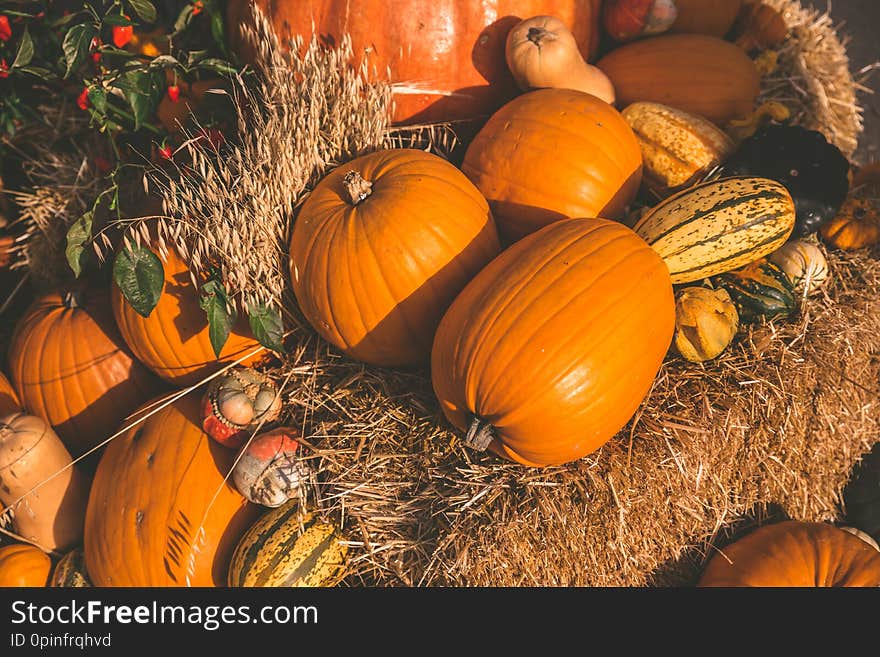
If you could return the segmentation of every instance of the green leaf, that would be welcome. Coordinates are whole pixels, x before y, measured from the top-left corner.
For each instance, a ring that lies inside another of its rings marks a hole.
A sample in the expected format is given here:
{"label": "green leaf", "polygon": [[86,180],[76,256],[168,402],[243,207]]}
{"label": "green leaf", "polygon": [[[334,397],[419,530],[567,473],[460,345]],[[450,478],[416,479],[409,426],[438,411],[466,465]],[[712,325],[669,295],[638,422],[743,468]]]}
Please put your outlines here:
{"label": "green leaf", "polygon": [[93,108],[102,114],[105,114],[107,109],[107,96],[106,92],[103,88],[95,86],[96,87],[90,87],[88,93],[88,98]]}
{"label": "green leaf", "polygon": [[152,78],[148,71],[140,69],[132,69],[124,73],[114,86],[121,89],[132,110],[134,121],[134,129],[137,130],[141,124],[150,118],[154,108],[153,96],[152,92],[153,82]]}
{"label": "green leaf", "polygon": [[26,66],[19,68],[19,72],[26,73],[36,76],[44,80],[51,80],[55,77],[52,71],[43,67],[31,66]]}
{"label": "green leaf", "polygon": [[174,24],[173,32],[171,36],[178,34],[184,30],[189,24],[193,16],[193,8],[191,4],[187,4],[180,13]]}
{"label": "green leaf", "polygon": [[283,353],[284,349],[282,344],[283,332],[283,326],[280,311],[266,306],[263,302],[255,306],[248,308],[249,322],[252,332],[260,344],[274,351]]}
{"label": "green leaf", "polygon": [[12,65],[12,68],[17,68],[27,66],[33,58],[34,52],[34,45],[28,29],[24,30],[16,57]]}
{"label": "green leaf", "polygon": [[106,26],[131,26],[135,24],[131,19],[119,14],[108,14],[101,19],[102,24]]}
{"label": "green leaf", "polygon": [[227,340],[236,316],[234,312],[230,313],[228,296],[224,286],[217,279],[210,279],[202,287],[202,295],[200,299],[200,305],[207,315],[209,331],[209,337],[215,354],[218,358]]}
{"label": "green leaf", "polygon": [[67,31],[62,46],[67,67],[65,75],[65,78],[69,76],[71,72],[77,68],[87,56],[92,38],[97,37],[97,31],[93,25],[89,24],[76,24]]}
{"label": "green leaf", "polygon": [[201,60],[197,63],[196,67],[211,70],[221,74],[232,74],[236,73],[236,69],[230,63],[218,58],[209,58]]}
{"label": "green leaf", "polygon": [[224,34],[224,24],[223,15],[217,8],[212,7],[210,18],[211,31],[213,39],[220,49],[223,54],[227,53],[226,44]]}
{"label": "green leaf", "polygon": [[157,15],[155,6],[148,0],[129,0],[129,3],[137,14],[147,23],[152,23],[156,21]]}
{"label": "green leaf", "polygon": [[164,282],[164,270],[161,261],[156,254],[144,247],[134,247],[129,250],[120,250],[113,264],[113,274],[114,280],[126,299],[135,311],[143,317],[148,317],[157,304],[162,293]]}
{"label": "green leaf", "polygon": [[66,257],[69,265],[77,278],[79,277],[88,257],[88,253],[85,249],[86,244],[92,240],[92,233],[93,211],[89,211],[84,214],[71,225],[67,233],[66,240]]}
{"label": "green leaf", "polygon": [[180,62],[174,57],[170,55],[159,55],[150,61],[149,67],[154,68],[167,68],[181,65]]}

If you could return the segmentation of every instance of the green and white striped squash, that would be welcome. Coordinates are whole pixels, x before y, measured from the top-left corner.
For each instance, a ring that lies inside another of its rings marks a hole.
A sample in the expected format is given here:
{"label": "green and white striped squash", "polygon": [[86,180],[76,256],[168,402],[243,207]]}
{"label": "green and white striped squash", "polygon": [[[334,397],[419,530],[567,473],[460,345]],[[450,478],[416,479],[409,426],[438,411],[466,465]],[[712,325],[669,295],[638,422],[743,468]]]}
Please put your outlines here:
{"label": "green and white striped squash", "polygon": [[633,228],[666,262],[674,284],[693,282],[737,269],[774,251],[784,244],[794,228],[796,215],[794,202],[786,188],[776,181],[753,177],[732,177],[702,183],[673,195],[649,210]]}
{"label": "green and white striped squash", "polygon": [[344,538],[336,525],[321,519],[315,514],[302,515],[298,507],[298,501],[294,499],[262,516],[241,538],[232,557],[228,573],[228,585],[235,587],[331,587],[341,580],[345,573],[348,548]]}
{"label": "green and white striped squash", "polygon": [[84,560],[84,554],[82,548],[76,548],[66,554],[59,560],[54,569],[49,582],[49,587],[63,587],[70,588],[91,587],[92,585],[88,578]]}
{"label": "green and white striped squash", "polygon": [[750,323],[759,321],[763,318],[786,317],[792,315],[798,309],[792,282],[780,267],[766,258],[762,258],[740,270],[723,274],[714,279],[717,286],[727,290],[737,309],[741,322]]}

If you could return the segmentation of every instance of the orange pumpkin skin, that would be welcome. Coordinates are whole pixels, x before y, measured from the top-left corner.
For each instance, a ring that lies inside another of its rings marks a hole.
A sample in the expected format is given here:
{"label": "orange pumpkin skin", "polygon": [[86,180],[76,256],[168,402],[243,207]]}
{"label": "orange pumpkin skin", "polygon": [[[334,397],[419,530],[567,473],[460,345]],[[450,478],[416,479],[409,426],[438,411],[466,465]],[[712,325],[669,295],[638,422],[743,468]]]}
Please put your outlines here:
{"label": "orange pumpkin skin", "polygon": [[743,4],[743,0],[675,0],[678,16],[669,31],[675,33],[692,33],[723,37],[727,34],[735,22]]}
{"label": "orange pumpkin skin", "polygon": [[[599,46],[600,0],[442,0],[435,2],[408,0],[257,0],[256,4],[266,13],[279,36],[302,35],[308,43],[314,23],[316,32],[328,43],[337,43],[344,33],[350,35],[355,56],[370,49],[369,63],[383,78],[387,68],[396,87],[394,120],[398,123],[418,123],[470,119],[489,115],[518,92],[505,61],[505,40],[510,29],[522,19],[539,15],[553,15],[563,21],[574,34],[582,56],[589,61]],[[239,25],[247,20],[249,0],[230,0],[226,13],[227,30],[232,47],[248,62],[254,58],[241,41]]]}
{"label": "orange pumpkin skin", "polygon": [[16,412],[21,410],[21,405],[16,392],[9,381],[4,374],[0,371],[0,417]]}
{"label": "orange pumpkin skin", "polygon": [[[457,168],[437,156],[411,149],[380,151],[357,159],[331,172],[314,190],[301,209],[296,222],[290,248],[293,287],[303,313],[324,338],[358,360],[386,366],[408,366],[428,363],[433,336],[443,313],[467,282],[501,250],[495,226],[486,201],[475,187]],[[369,196],[355,204],[345,188],[344,177],[354,174],[373,184]]]}
{"label": "orange pumpkin skin", "polygon": [[510,102],[490,118],[468,147],[461,169],[487,198],[500,233],[506,241],[517,240],[554,221],[567,218],[600,216],[615,219],[621,217],[639,189],[642,176],[642,157],[639,143],[632,130],[617,110],[594,96],[566,89],[542,89],[525,94]]}
{"label": "orange pumpkin skin", "polygon": [[850,197],[846,201],[837,216],[820,228],[820,233],[824,241],[830,245],[842,250],[855,250],[874,246],[880,243],[880,210],[871,199]]}
{"label": "orange pumpkin skin", "polygon": [[711,559],[698,584],[703,587],[880,587],[880,552],[856,536],[825,523],[786,521],[758,528],[733,544],[724,548]]}
{"label": "orange pumpkin skin", "polygon": [[50,558],[38,548],[25,544],[13,544],[0,547],[0,587],[46,587],[52,567]]}
{"label": "orange pumpkin skin", "polygon": [[[223,479],[232,467],[235,453],[210,439],[199,427],[199,400],[197,395],[187,395],[154,414],[113,441],[106,450],[96,472],[86,512],[84,549],[86,566],[92,583],[96,586],[219,586],[225,584],[228,561],[238,539],[255,517],[256,508]],[[204,517],[204,535],[199,538],[198,529]],[[219,489],[219,493],[205,517],[211,499]],[[147,403],[138,414],[152,408]],[[188,566],[192,572],[187,580]]]}
{"label": "orange pumpkin skin", "polygon": [[635,41],[612,51],[596,64],[611,80],[615,89],[619,106],[625,107],[634,102],[644,101],[660,103],[704,117],[722,127],[732,119],[744,119],[752,113],[760,88],[760,76],[753,62],[740,47],[715,37],[691,34],[674,34]]}
{"label": "orange pumpkin skin", "polygon": [[432,384],[445,416],[459,429],[468,429],[475,417],[491,426],[494,437],[488,448],[502,456],[526,465],[540,466],[567,463],[598,449],[625,425],[648,392],[671,342],[675,318],[673,290],[667,265],[642,239],[622,224],[601,219],[573,219],[556,222],[527,237],[505,251],[474,278],[448,310],[437,331],[432,354]]}
{"label": "orange pumpkin skin", "polygon": [[[246,316],[241,312],[218,359],[214,353],[210,340],[206,314],[200,306],[198,293],[192,284],[189,271],[184,262],[170,249],[163,263],[165,280],[160,300],[147,319],[141,316],[130,306],[114,282],[111,294],[113,313],[122,336],[135,356],[147,367],[160,377],[177,386],[193,385],[223,366],[251,353],[259,347],[250,330]],[[259,352],[240,364],[247,365],[255,363],[263,354]]]}
{"label": "orange pumpkin skin", "polygon": [[106,290],[88,290],[76,293],[49,293],[35,300],[16,326],[9,352],[10,373],[19,397],[28,412],[48,420],[75,458],[111,436],[128,412],[159,391],[160,382],[133,357],[119,333],[110,310]]}

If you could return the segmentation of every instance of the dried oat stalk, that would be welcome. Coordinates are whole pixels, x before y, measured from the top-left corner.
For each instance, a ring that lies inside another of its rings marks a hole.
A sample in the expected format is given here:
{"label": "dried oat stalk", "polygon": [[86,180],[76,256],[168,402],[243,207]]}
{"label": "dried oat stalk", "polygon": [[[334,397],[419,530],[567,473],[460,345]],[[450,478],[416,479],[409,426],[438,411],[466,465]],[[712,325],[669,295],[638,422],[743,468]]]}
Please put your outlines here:
{"label": "dried oat stalk", "polygon": [[219,269],[229,295],[242,310],[261,303],[279,308],[287,278],[286,250],[295,208],[303,201],[309,190],[331,167],[385,144],[391,95],[388,84],[367,83],[366,63],[358,69],[346,65],[352,54],[351,41],[345,38],[337,49],[326,49],[316,39],[307,44],[300,39],[283,49],[270,25],[260,13],[253,27],[243,27],[256,52],[257,84],[240,75],[232,79],[230,95],[238,111],[237,138],[229,142],[219,156],[192,134],[177,151],[174,159],[185,164],[150,168],[145,183],[161,194],[164,216],[127,224],[137,242],[148,240],[154,225],[162,246],[173,245],[194,272],[206,272],[211,266]]}

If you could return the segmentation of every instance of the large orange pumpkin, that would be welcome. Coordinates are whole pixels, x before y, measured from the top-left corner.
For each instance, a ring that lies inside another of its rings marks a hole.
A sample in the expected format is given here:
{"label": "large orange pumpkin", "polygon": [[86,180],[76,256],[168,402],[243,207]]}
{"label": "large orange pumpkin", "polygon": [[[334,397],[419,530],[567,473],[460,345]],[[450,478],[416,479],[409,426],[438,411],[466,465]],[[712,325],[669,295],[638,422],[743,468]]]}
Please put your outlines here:
{"label": "large orange pumpkin", "polygon": [[0,417],[7,415],[16,411],[21,410],[21,405],[16,393],[10,382],[2,372],[0,372]]}
{"label": "large orange pumpkin", "polygon": [[443,159],[416,149],[383,150],[357,159],[337,169],[320,182],[303,205],[297,219],[290,248],[293,287],[303,313],[324,338],[358,360],[388,366],[427,364],[434,333],[443,313],[467,282],[501,250],[496,229],[485,198],[459,170]]}
{"label": "large orange pumpkin", "polygon": [[541,89],[520,96],[496,112],[476,136],[468,148],[461,168],[488,200],[502,237],[508,240],[516,240],[554,221],[565,218],[592,217],[620,218],[640,187],[642,171],[642,158],[639,143],[626,121],[613,107],[591,95],[564,89]]}
{"label": "large orange pumpkin", "polygon": [[[192,385],[226,364],[249,354],[260,346],[254,339],[245,316],[240,314],[218,359],[211,345],[206,314],[199,304],[199,293],[193,285],[186,264],[170,249],[163,262],[164,274],[164,287],[158,303],[147,319],[140,315],[128,304],[117,286],[113,285],[111,297],[114,315],[123,338],[137,358],[160,377],[178,386]],[[246,365],[259,360],[262,354],[258,353],[242,363]]]}
{"label": "large orange pumpkin", "polygon": [[663,260],[635,233],[620,223],[599,219],[574,219],[555,222],[508,248],[473,279],[450,307],[437,330],[432,355],[432,383],[444,413],[455,426],[467,432],[466,443],[478,449],[488,448],[505,457],[527,465],[550,465],[573,461],[599,448],[626,424],[648,392],[672,340],[675,316],[673,290],[668,269]]}
{"label": "large orange pumpkin", "polygon": [[52,567],[50,558],[38,548],[25,544],[13,544],[0,547],[0,587],[46,587]]}
{"label": "large orange pumpkin", "polygon": [[128,412],[157,392],[160,382],[133,357],[119,334],[110,309],[106,289],[72,292],[46,294],[35,300],[18,323],[11,340],[9,355],[10,374],[23,405],[31,413],[45,419],[54,428],[75,458],[111,435]]}
{"label": "large orange pumpkin", "polygon": [[[186,395],[132,428],[109,445],[96,471],[86,513],[85,536],[85,561],[91,581],[97,586],[217,586],[225,584],[228,560],[240,536],[255,518],[255,509],[224,478],[232,467],[235,453],[209,438],[199,426],[199,395]],[[138,413],[146,413],[153,405],[147,403]]]}
{"label": "large orange pumpkin", "polygon": [[702,116],[723,127],[729,121],[750,116],[760,89],[760,76],[753,62],[740,47],[715,37],[691,34],[674,34],[635,41],[612,51],[596,63],[610,78],[615,88],[619,105],[623,107],[635,102],[644,101],[659,103]]}
{"label": "large orange pumpkin", "polygon": [[[335,44],[345,34],[350,34],[355,55],[370,51],[370,63],[382,76],[388,69],[395,87],[395,121],[405,123],[449,121],[489,115],[518,92],[505,60],[505,43],[509,30],[521,20],[538,15],[552,15],[562,20],[574,34],[584,59],[594,56],[599,44],[600,0],[442,0],[430,2],[415,0],[257,0],[256,4],[266,13],[280,37],[301,35],[308,41],[314,29],[326,43]],[[232,47],[249,60],[253,57],[241,41],[239,25],[247,19],[252,0],[229,0],[226,17]]]}
{"label": "large orange pumpkin", "polygon": [[880,552],[857,536],[825,523],[786,521],[775,524],[763,526],[723,549],[711,559],[699,582],[700,587],[880,587]]}

